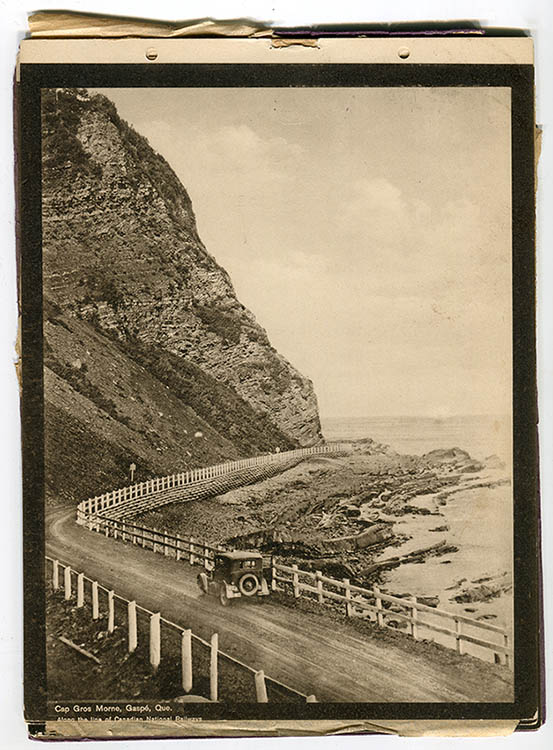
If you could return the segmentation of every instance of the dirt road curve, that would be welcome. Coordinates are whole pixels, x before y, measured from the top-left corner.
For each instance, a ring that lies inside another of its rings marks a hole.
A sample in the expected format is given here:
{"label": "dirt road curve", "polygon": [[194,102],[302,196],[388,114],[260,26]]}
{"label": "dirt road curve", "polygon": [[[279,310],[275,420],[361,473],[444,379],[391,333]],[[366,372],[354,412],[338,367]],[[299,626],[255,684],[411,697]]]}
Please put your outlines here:
{"label": "dirt road curve", "polygon": [[349,629],[340,629],[329,619],[296,611],[267,600],[254,602],[238,601],[232,607],[222,608],[215,598],[201,595],[196,584],[197,568],[89,531],[74,524],[74,509],[63,508],[48,514],[46,522],[47,554],[99,581],[103,585],[153,611],[160,611],[164,617],[207,639],[214,632],[218,632],[220,649],[307,695],[314,693],[320,702],[436,702],[511,701],[511,686],[491,671],[484,681],[482,671],[437,663],[424,655],[415,654],[386,643],[366,640]]}

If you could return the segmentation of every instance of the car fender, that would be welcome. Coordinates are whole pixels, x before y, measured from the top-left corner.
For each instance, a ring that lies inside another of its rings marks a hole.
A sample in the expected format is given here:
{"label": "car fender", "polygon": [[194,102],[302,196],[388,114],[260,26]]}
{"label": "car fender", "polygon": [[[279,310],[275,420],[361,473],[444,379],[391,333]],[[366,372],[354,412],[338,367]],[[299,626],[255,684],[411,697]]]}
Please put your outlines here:
{"label": "car fender", "polygon": [[228,599],[242,597],[240,592],[235,585],[231,584],[227,582],[222,582],[221,585],[225,588],[225,592]]}
{"label": "car fender", "polygon": [[207,594],[209,590],[209,580],[207,574],[204,572],[200,572],[197,577],[197,583],[199,587],[203,593]]}

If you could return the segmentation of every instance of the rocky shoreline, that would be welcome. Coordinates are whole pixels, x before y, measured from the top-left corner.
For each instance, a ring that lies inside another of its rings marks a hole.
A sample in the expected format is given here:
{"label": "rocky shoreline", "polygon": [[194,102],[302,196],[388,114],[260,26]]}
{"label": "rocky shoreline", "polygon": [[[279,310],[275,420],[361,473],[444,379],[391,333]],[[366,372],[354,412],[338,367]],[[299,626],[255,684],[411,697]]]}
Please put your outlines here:
{"label": "rocky shoreline", "polygon": [[[422,456],[402,455],[369,438],[354,442],[352,452],[342,457],[315,457],[284,473],[257,485],[242,488],[209,500],[165,507],[143,516],[142,520],[150,526],[244,549],[255,548],[307,569],[318,570],[331,577],[348,578],[360,585],[384,585],[392,593],[404,595],[414,592],[392,590],[388,579],[390,572],[403,566],[428,564],[451,565],[459,548],[451,541],[444,509],[450,500],[466,490],[500,487],[509,480],[497,473],[503,471],[496,456],[479,463],[461,448],[434,450]],[[465,605],[474,601],[488,602],[510,591],[511,582],[508,571],[490,572],[483,567],[476,579],[465,577],[453,582],[447,600],[468,612],[476,610]],[[444,605],[433,586],[414,593],[420,601],[431,606]]]}

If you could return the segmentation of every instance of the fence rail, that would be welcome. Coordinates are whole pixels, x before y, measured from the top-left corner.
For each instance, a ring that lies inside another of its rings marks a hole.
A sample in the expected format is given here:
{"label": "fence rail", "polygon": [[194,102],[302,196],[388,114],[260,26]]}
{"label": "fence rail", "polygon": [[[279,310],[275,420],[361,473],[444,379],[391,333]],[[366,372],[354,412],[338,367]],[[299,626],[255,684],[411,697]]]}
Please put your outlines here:
{"label": "fence rail", "polygon": [[119,539],[124,542],[128,542],[167,556],[173,557],[178,560],[187,560],[191,565],[200,564],[209,569],[217,552],[227,549],[224,545],[212,546],[191,536],[187,538],[155,529],[136,524],[131,521],[121,520],[99,515],[92,515],[85,518],[84,525],[90,530],[103,534],[109,538]]}
{"label": "fence rail", "polygon": [[171,489],[203,486],[207,489],[214,480],[257,467],[279,467],[297,459],[299,461],[314,455],[344,452],[348,446],[344,443],[335,443],[327,445],[318,446],[262,455],[195,469],[145,481],[122,488],[82,501],[77,508],[77,523],[83,523],[86,516],[121,507],[138,500],[155,497]]}
{"label": "fence rail", "polygon": [[[433,632],[448,636],[460,654],[464,654],[466,644],[473,644],[493,653],[496,659],[509,665],[513,653],[508,634],[498,626],[463,615],[428,606],[417,601],[414,597],[404,598],[385,593],[376,586],[367,588],[351,583],[349,579],[339,580],[323,575],[321,571],[310,571],[276,561],[273,556],[267,556],[266,563],[273,591],[280,590],[298,598],[304,593],[312,595],[320,604],[343,603],[346,617],[367,616],[380,627],[391,627],[392,620],[401,620],[408,623],[410,636],[420,640],[424,634],[428,637]],[[87,517],[85,523],[88,528],[109,537],[137,545],[163,555],[211,570],[216,553],[228,549],[222,545],[213,546],[191,536],[187,538],[130,522],[98,515]],[[484,633],[493,634],[498,637],[497,643],[478,636]]]}
{"label": "fence rail", "polygon": [[262,670],[257,670],[219,649],[218,633],[214,633],[208,642],[188,629],[184,628],[162,617],[160,612],[154,612],[118,594],[56,559],[46,556],[46,561],[51,563],[51,581],[54,592],[62,589],[66,602],[76,597],[76,608],[83,608],[85,604],[85,581],[90,584],[90,594],[91,614],[93,620],[100,620],[100,594],[101,592],[107,605],[107,626],[108,634],[114,632],[116,624],[116,600],[126,605],[127,649],[130,654],[138,648],[138,615],[146,616],[149,621],[149,663],[153,672],[157,671],[161,662],[161,649],[163,628],[169,628],[181,635],[181,685],[184,692],[189,693],[193,688],[192,642],[196,641],[209,650],[210,658],[209,691],[209,700],[216,702],[219,698],[219,667],[221,659],[228,661],[251,675],[257,702],[267,702],[267,682],[306,702],[316,702],[315,695],[306,695],[265,674]]}
{"label": "fence rail", "polygon": [[[503,628],[459,614],[428,606],[418,602],[415,597],[398,597],[381,591],[378,586],[366,588],[352,584],[348,579],[338,580],[324,576],[319,570],[314,572],[301,569],[296,565],[289,566],[273,561],[273,582],[284,584],[298,599],[303,591],[314,595],[321,605],[326,599],[344,604],[346,616],[355,616],[357,610],[362,614],[367,613],[381,627],[389,626],[391,620],[399,619],[408,622],[411,636],[418,640],[421,636],[421,629],[433,631],[449,636],[454,640],[456,650],[461,654],[465,652],[464,644],[473,644],[494,652],[497,661],[503,660],[509,666],[513,654],[508,635]],[[463,625],[470,627],[475,632],[485,631],[498,637],[498,642],[490,641],[463,630]],[[443,625],[432,622],[432,618],[449,621]],[[325,584],[333,587],[338,590],[325,589]]]}

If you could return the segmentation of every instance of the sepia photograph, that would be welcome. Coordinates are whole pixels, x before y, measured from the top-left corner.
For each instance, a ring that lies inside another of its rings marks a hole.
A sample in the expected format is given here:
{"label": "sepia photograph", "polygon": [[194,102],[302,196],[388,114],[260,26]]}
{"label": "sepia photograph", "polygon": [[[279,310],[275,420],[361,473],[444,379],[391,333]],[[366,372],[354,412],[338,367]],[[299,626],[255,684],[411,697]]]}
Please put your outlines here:
{"label": "sepia photograph", "polygon": [[512,703],[514,699],[513,540],[511,88],[499,86],[204,87],[41,88],[46,655],[49,711],[54,716],[169,718],[185,703]]}

